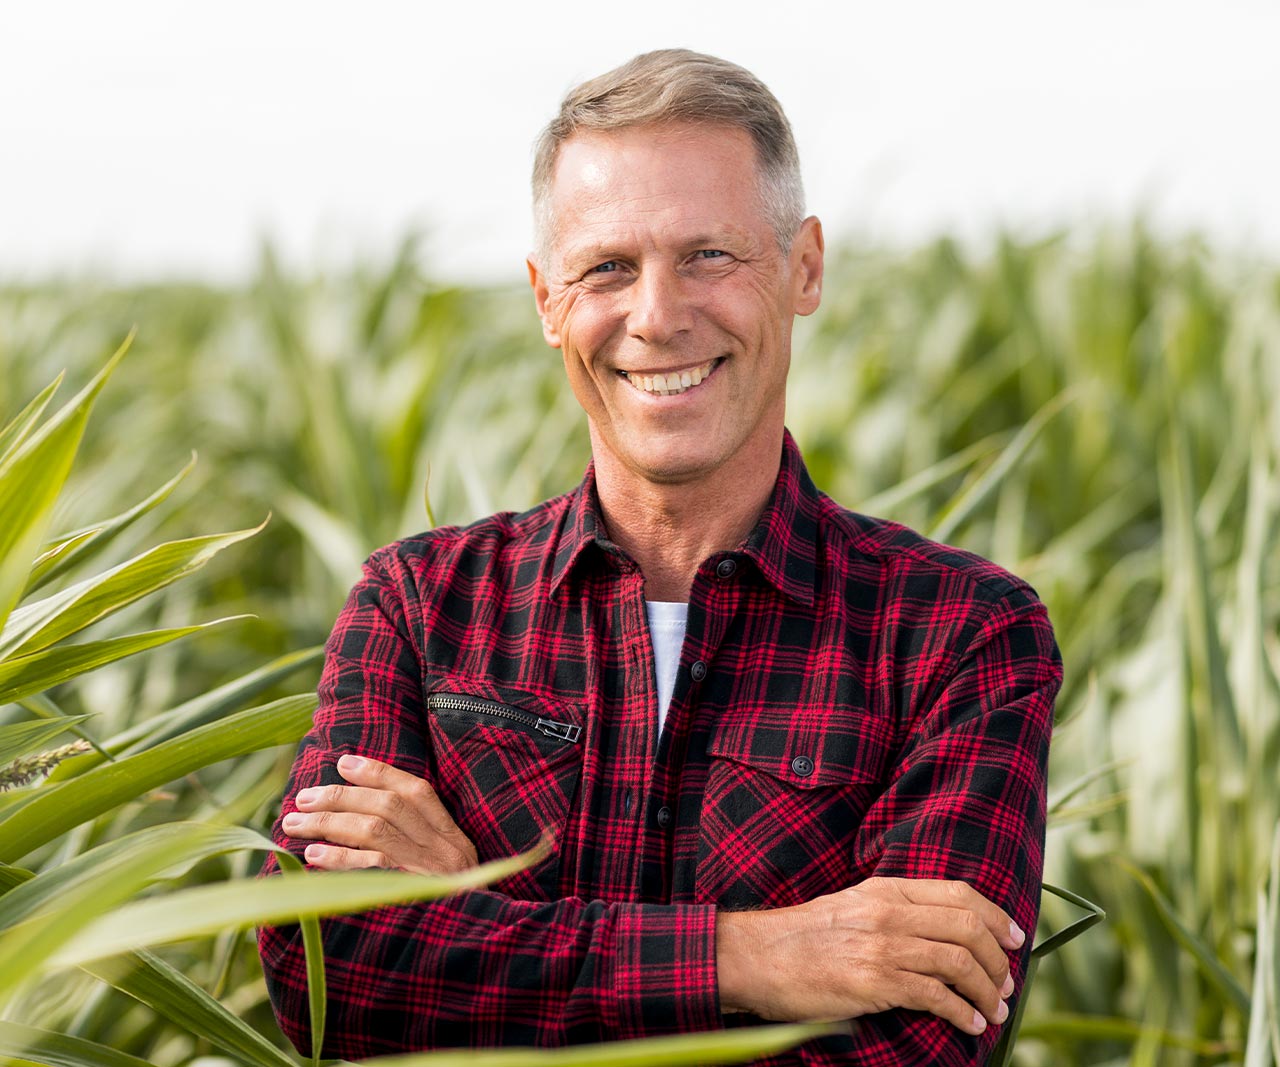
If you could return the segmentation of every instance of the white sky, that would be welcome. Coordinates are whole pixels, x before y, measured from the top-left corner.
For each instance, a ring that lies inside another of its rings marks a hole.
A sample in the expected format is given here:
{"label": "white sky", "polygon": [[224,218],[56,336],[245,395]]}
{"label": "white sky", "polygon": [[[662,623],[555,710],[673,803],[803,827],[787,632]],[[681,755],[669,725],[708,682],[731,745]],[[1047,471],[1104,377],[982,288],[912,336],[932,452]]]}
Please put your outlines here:
{"label": "white sky", "polygon": [[1062,223],[1127,217],[1140,207],[1160,226],[1204,229],[1226,243],[1280,254],[1280,2],[1081,0],[885,0],[836,3],[699,0],[558,4],[224,0],[216,5],[154,0],[0,0],[0,280],[103,267],[129,279],[183,274],[232,279],[251,270],[264,233],[298,266],[383,255],[410,226],[424,231],[428,266],[438,275],[466,280],[520,279],[529,240],[527,177],[531,142],[567,87],[651,47],[685,46],[720,54],[757,72],[781,99],[797,132],[811,208],[829,231],[905,243],[946,231],[977,238],[1001,224],[1035,230]]}

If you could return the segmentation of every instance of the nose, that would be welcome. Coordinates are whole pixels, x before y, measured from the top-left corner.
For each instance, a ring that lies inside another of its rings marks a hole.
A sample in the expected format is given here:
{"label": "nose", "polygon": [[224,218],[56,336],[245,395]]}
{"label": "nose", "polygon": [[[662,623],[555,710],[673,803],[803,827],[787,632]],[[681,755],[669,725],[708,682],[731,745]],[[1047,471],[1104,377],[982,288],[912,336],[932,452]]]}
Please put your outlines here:
{"label": "nose", "polygon": [[690,327],[692,308],[690,296],[685,290],[686,282],[674,271],[651,267],[642,272],[627,290],[630,300],[627,316],[628,336],[652,344],[665,344]]}

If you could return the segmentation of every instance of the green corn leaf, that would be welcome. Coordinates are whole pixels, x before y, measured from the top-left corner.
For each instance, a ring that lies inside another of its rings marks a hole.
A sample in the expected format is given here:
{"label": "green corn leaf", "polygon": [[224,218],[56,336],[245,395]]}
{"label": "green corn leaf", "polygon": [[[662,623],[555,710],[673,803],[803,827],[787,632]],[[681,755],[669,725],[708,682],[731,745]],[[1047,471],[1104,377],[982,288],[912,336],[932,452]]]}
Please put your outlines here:
{"label": "green corn leaf", "polygon": [[28,654],[48,646],[86,627],[117,610],[198,570],[223,549],[262,530],[261,525],[256,528],[165,543],[99,575],[87,579],[42,600],[26,605],[13,612],[0,635],[0,658]]}
{"label": "green corn leaf", "polygon": [[133,874],[139,865],[136,857],[158,850],[169,859],[159,870],[167,877],[176,877],[195,862],[229,852],[247,849],[274,851],[276,847],[271,840],[254,831],[239,827],[225,827],[207,823],[171,822],[146,828],[106,842],[59,865],[41,872],[0,897],[0,931],[14,926],[44,911],[57,910],[64,899],[78,895],[96,882],[108,883],[117,878],[129,879],[134,885],[133,893],[147,885],[149,879]]}
{"label": "green corn leaf", "polygon": [[131,953],[108,960],[86,964],[84,969],[90,974],[151,1008],[157,1015],[170,1021],[183,1031],[205,1039],[225,1051],[259,1067],[297,1067],[296,1062],[185,975],[156,955],[144,951]]}
{"label": "green corn leaf", "polygon": [[[20,706],[35,716],[49,720],[65,720],[72,717],[62,710],[49,696],[47,692],[31,693],[18,701]],[[94,750],[106,759],[107,754],[98,743],[81,725],[77,724],[71,728],[76,736],[88,742]],[[61,765],[53,771],[55,775],[61,769]]]}
{"label": "green corn leaf", "polygon": [[213,763],[275,745],[296,743],[310,726],[317,699],[312,693],[289,697],[235,714],[210,725],[197,728],[148,750],[97,767],[67,781],[44,786],[30,802],[0,820],[0,862],[13,862],[68,830],[150,790]]}
{"label": "green corn leaf", "polygon": [[[81,877],[70,881],[55,900],[43,895],[33,911],[30,903],[33,893],[38,891],[41,875],[7,892],[0,900],[10,913],[26,909],[26,918],[4,929],[0,941],[0,998],[39,972],[48,956],[84,928],[104,915],[110,923],[113,914],[122,904],[173,865],[173,841],[164,835],[154,835],[148,839],[130,842],[125,862],[115,862],[104,876]],[[17,906],[9,903],[16,897]]]}
{"label": "green corn leaf", "polygon": [[947,456],[901,482],[859,503],[858,510],[869,515],[894,515],[907,502],[966,470],[991,455],[999,446],[1005,435],[1001,434],[983,439],[952,455]]}
{"label": "green corn leaf", "polygon": [[242,879],[178,890],[168,894],[124,904],[80,931],[71,941],[41,962],[42,969],[48,971],[81,965],[130,950],[216,934],[226,929],[266,924],[293,923],[306,918],[368,910],[380,906],[432,900],[507,877],[546,856],[546,847],[540,846],[529,852],[449,875],[425,876],[398,871],[368,870],[296,874],[288,872],[269,879]]}
{"label": "green corn leaf", "polygon": [[43,1064],[49,1067],[154,1067],[146,1061],[84,1038],[44,1030],[14,1022],[0,1021],[0,1055],[7,1061]]}
{"label": "green corn leaf", "polygon": [[[131,339],[127,340],[90,383],[53,416],[13,449],[0,463],[0,635],[7,627],[6,622],[27,583],[30,566],[43,540],[53,506],[71,469],[93,402],[127,349]],[[5,655],[0,637],[0,656]]]}
{"label": "green corn leaf", "polygon": [[23,593],[24,598],[37,590],[52,570],[84,544],[94,539],[101,531],[101,527],[92,527],[72,534],[62,535],[40,553],[32,564],[27,583]]}
{"label": "green corn leaf", "polygon": [[[311,1028],[312,1065],[319,1067],[322,1057],[327,1018],[327,980],[325,966],[323,938],[318,916],[306,916],[299,919],[300,930],[303,939]],[[278,849],[275,854],[283,872],[301,873],[304,869],[302,862],[288,851]]]}
{"label": "green corn leaf", "polygon": [[[297,1067],[294,1061],[199,986],[162,959],[144,950],[84,965],[86,972],[141,1002],[185,1031],[203,1037],[222,1049],[261,1067]],[[237,828],[226,828],[210,835],[207,825],[193,829],[203,842],[204,856],[239,849],[274,849],[272,841],[258,834]],[[53,871],[42,875],[42,888],[26,905],[19,901],[19,910],[29,915],[47,902],[48,891],[60,893],[79,880],[76,874],[69,879],[60,867],[55,880]],[[0,866],[0,894],[34,879],[32,873],[18,868]],[[94,860],[84,865],[91,877],[102,878],[111,876],[101,864],[111,858],[104,845],[93,851]],[[176,842],[164,827],[141,833],[158,832],[169,837],[166,845],[188,846],[192,838],[184,826]],[[276,850],[282,863],[297,862],[290,854]],[[187,863],[199,857],[198,851],[187,853]],[[0,906],[10,906],[10,900],[0,896]]]}
{"label": "green corn leaf", "polygon": [[60,386],[65,377],[65,371],[58,374],[56,378],[23,408],[0,432],[0,465],[4,462],[28,437]]}
{"label": "green corn leaf", "polygon": [[1051,820],[1065,809],[1067,804],[1096,781],[1111,775],[1117,770],[1129,765],[1129,760],[1111,760],[1084,773],[1049,799],[1047,810]]}
{"label": "green corn leaf", "polygon": [[105,549],[121,532],[165,501],[196,466],[196,454],[192,453],[190,460],[178,473],[138,504],[111,518],[61,536],[58,543],[41,556],[33,567],[26,593],[30,594],[61,575],[70,568],[86,561]]}
{"label": "green corn leaf", "polygon": [[1042,890],[1069,902],[1083,910],[1086,914],[1033,947],[1032,955],[1036,958],[1041,958],[1054,952],[1106,918],[1106,912],[1098,905],[1067,889],[1045,882],[1042,886]]}
{"label": "green corn leaf", "polygon": [[1269,1015],[1274,1007],[1268,1000],[1266,986],[1274,950],[1273,917],[1269,912],[1267,896],[1264,889],[1260,887],[1257,896],[1257,910],[1254,970],[1251,997],[1252,1010],[1248,1022],[1243,1067],[1275,1067],[1272,1052]]}
{"label": "green corn leaf", "polygon": [[[323,647],[315,647],[287,654],[241,677],[200,695],[168,711],[144,719],[109,739],[102,747],[104,752],[116,755],[132,755],[193,729],[216,721],[299,670],[317,664],[323,658]],[[102,762],[107,757],[101,753],[90,753],[62,764],[50,776],[50,782],[57,782],[78,775]]]}
{"label": "green corn leaf", "polygon": [[928,534],[933,540],[948,542],[956,532],[1001,485],[1006,477],[1024,458],[1049,422],[1079,395],[1079,390],[1067,390],[1052,399],[1033,415],[1000,454],[994,463],[973,484],[963,491],[943,512]]}
{"label": "green corn leaf", "polygon": [[812,1039],[848,1032],[848,1024],[809,1023],[773,1025],[552,1049],[514,1048],[499,1050],[462,1050],[372,1058],[361,1062],[372,1067],[575,1067],[651,1067],[657,1063],[667,1067],[698,1067],[702,1065],[746,1062],[784,1051]]}
{"label": "green corn leaf", "polygon": [[75,645],[64,645],[0,662],[0,703],[13,702],[110,663],[213,627],[252,616],[232,616],[202,624],[143,632],[122,637]]}
{"label": "green corn leaf", "polygon": [[1242,1018],[1248,1019],[1251,1008],[1249,995],[1203,940],[1187,925],[1151,878],[1143,870],[1120,858],[1118,865],[1129,873],[1145,891],[1153,904],[1158,915],[1174,938],[1196,960],[1204,974],[1219,991],[1225,1003],[1233,1007]]}
{"label": "green corn leaf", "polygon": [[50,720],[35,720],[0,726],[0,765],[43,749],[57,736],[92,717],[88,715],[69,717],[64,721]]}
{"label": "green corn leaf", "polygon": [[1153,1030],[1149,1025],[1128,1018],[1055,1012],[1033,1016],[1023,1023],[1021,1033],[1023,1037],[1041,1040],[1108,1041],[1133,1042],[1146,1038],[1156,1041],[1160,1046],[1189,1050],[1200,1056],[1220,1058],[1239,1050],[1230,1042],[1221,1040],[1208,1040],[1192,1035],[1185,1035],[1166,1030]]}

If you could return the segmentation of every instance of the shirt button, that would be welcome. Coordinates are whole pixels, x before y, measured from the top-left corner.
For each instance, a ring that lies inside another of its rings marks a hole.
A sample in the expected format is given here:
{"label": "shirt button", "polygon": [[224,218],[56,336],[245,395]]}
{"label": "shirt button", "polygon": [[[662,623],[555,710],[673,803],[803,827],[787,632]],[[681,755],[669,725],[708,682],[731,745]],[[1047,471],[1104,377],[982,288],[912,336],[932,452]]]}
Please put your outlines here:
{"label": "shirt button", "polygon": [[814,772],[814,764],[811,758],[804,756],[796,756],[791,762],[791,768],[794,773],[802,777],[808,777]]}
{"label": "shirt button", "polygon": [[704,661],[698,660],[691,665],[690,671],[692,678],[695,682],[699,682],[703,680],[707,673],[707,667]]}
{"label": "shirt button", "polygon": [[671,824],[673,816],[670,808],[666,806],[662,806],[656,813],[656,820],[659,827],[665,829]]}
{"label": "shirt button", "polygon": [[727,579],[733,576],[736,571],[736,563],[733,559],[725,558],[717,565],[716,572],[719,577],[723,579]]}

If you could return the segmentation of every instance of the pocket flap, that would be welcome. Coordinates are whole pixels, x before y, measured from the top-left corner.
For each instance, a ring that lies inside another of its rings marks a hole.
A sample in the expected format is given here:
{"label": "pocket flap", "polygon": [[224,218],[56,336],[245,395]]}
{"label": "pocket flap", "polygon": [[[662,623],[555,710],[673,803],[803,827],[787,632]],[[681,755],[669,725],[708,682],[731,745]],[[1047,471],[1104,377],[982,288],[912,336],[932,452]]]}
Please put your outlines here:
{"label": "pocket flap", "polygon": [[858,718],[856,713],[837,713],[819,721],[799,719],[794,713],[769,710],[740,720],[736,717],[716,725],[707,743],[708,755],[741,763],[801,789],[879,782],[884,778],[889,755],[888,731],[869,718]]}

